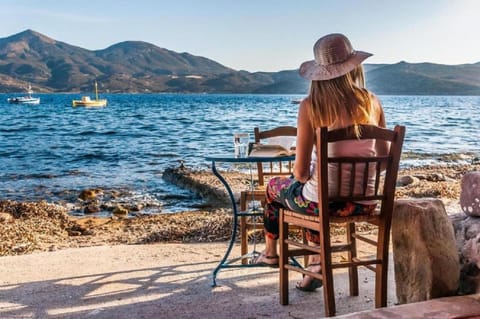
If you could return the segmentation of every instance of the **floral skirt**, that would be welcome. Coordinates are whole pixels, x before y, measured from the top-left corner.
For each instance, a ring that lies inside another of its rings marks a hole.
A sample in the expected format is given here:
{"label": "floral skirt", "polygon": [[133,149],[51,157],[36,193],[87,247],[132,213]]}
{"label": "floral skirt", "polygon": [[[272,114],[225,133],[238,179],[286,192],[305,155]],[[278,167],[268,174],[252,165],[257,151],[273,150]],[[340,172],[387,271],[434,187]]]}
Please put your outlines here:
{"label": "floral skirt", "polygon": [[[282,208],[287,208],[293,211],[309,215],[319,215],[318,204],[304,198],[302,192],[304,184],[291,178],[279,177],[274,177],[268,183],[266,191],[266,205],[264,211],[264,220],[265,235],[272,239],[278,239],[279,233],[279,210]],[[375,211],[377,204],[370,205],[348,202],[333,202],[329,204],[329,214],[333,216],[341,216],[370,215]],[[306,233],[307,240],[312,242],[319,243],[320,241],[318,232],[307,230]]]}

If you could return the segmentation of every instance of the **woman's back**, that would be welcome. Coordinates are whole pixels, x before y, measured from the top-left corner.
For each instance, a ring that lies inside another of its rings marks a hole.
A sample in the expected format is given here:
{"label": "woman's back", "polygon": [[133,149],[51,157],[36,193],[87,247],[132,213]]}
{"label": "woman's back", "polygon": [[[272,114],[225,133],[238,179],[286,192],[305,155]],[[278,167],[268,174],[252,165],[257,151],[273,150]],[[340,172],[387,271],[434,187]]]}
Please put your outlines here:
{"label": "woman's back", "polygon": [[[329,157],[367,157],[376,155],[375,140],[366,140],[344,141],[333,143],[329,146],[328,153]],[[338,194],[343,195],[347,195],[350,189],[351,177],[351,168],[343,166],[341,174],[338,173],[338,165],[330,163],[328,168],[329,182],[329,195],[332,196]],[[315,151],[312,155],[312,164],[311,177],[305,184],[303,190],[303,196],[308,199],[316,202],[318,199],[317,191],[318,181],[317,177],[318,175]],[[364,177],[363,169],[363,165],[355,169],[356,175],[354,179],[354,194],[359,194],[363,193]],[[376,168],[373,164],[369,169],[369,173],[367,177],[367,194],[373,194],[374,188],[374,179]],[[362,202],[362,204],[371,204],[374,202]],[[341,176],[342,180],[338,183],[338,176]],[[340,193],[338,188],[339,183],[341,186]]]}

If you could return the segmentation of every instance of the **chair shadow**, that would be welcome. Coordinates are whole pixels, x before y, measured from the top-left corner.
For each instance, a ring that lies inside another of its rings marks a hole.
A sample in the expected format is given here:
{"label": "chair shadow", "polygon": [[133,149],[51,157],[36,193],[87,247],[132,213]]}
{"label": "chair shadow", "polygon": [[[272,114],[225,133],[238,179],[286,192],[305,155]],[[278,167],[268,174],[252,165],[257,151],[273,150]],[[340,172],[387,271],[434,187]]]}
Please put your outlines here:
{"label": "chair shadow", "polygon": [[[111,272],[101,272],[82,276],[62,277],[51,280],[28,282],[9,285],[0,285],[0,318],[84,318],[88,317],[103,318],[138,318],[168,318],[167,314],[176,312],[176,318],[183,317],[178,311],[187,309],[194,304],[200,305],[211,303],[213,307],[217,301],[235,297],[240,290],[250,288],[241,286],[242,282],[256,277],[257,273],[250,271],[240,271],[238,276],[234,275],[235,269],[222,270],[220,277],[226,272],[230,278],[220,283],[215,289],[211,287],[211,273],[218,262],[200,262],[186,264]],[[216,295],[223,295],[222,298],[215,298]],[[221,294],[216,293],[219,289]]]}
{"label": "chair shadow", "polygon": [[[8,285],[0,285],[0,318],[112,318],[116,319],[131,318],[259,318],[267,317],[284,318],[317,316],[323,316],[323,292],[321,288],[314,293],[303,293],[294,289],[294,283],[302,278],[294,275],[290,275],[290,287],[291,301],[289,306],[280,306],[279,301],[278,270],[266,267],[255,267],[222,269],[217,276],[217,287],[211,288],[212,272],[218,261],[202,261],[157,267],[141,268],[121,271],[92,273],[76,276],[61,276],[48,280],[34,281]],[[361,297],[349,297],[346,293],[347,286],[345,284],[344,294],[338,296],[343,304],[349,304],[346,308],[340,308],[338,314],[343,314],[361,310],[373,309],[373,305],[361,290]],[[335,275],[335,285],[343,285],[348,275],[341,273]]]}

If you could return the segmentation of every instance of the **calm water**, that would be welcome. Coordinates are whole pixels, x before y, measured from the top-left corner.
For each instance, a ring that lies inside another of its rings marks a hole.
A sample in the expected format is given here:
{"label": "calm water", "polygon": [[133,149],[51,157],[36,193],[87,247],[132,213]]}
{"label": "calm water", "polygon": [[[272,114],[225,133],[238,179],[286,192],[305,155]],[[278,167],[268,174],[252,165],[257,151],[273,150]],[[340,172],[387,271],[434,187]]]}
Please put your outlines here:
{"label": "calm water", "polygon": [[[290,102],[302,96],[288,95],[196,95],[164,94],[152,95],[130,94],[104,95],[110,103],[105,109],[71,108],[71,100],[80,96],[67,94],[41,95],[41,104],[37,106],[11,105],[6,103],[8,95],[0,94],[0,192],[2,199],[59,201],[64,202],[73,201],[80,190],[92,187],[125,190],[123,196],[138,202],[146,201],[158,204],[164,212],[182,210],[197,202],[189,193],[164,182],[161,177],[163,170],[169,166],[177,166],[180,160],[184,160],[187,166],[207,169],[207,164],[202,158],[209,152],[233,152],[232,137],[233,132],[252,132],[255,126],[266,128],[282,125],[296,125],[296,114],[298,106]],[[480,142],[477,130],[480,126],[480,97],[381,96],[389,128],[398,123],[407,126],[407,135],[404,147],[405,159],[401,165],[417,165],[434,162],[446,157],[469,161],[480,154]]]}

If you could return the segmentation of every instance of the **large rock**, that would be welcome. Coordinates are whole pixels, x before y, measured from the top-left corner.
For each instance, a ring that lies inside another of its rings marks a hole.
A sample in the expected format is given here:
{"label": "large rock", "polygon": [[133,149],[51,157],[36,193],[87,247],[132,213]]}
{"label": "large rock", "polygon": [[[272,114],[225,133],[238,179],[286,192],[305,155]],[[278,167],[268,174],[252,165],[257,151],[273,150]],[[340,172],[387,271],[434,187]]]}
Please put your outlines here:
{"label": "large rock", "polygon": [[459,289],[459,294],[470,294],[480,292],[480,217],[476,217],[465,215],[464,212],[450,216],[455,234],[457,247],[460,258],[461,269],[461,273]]}
{"label": "large rock", "polygon": [[397,297],[400,304],[422,301],[430,299],[454,295],[458,289],[460,273],[459,259],[455,241],[453,227],[441,199],[414,199],[410,200],[398,200],[395,205],[392,226],[392,240]]}
{"label": "large rock", "polygon": [[462,213],[454,214],[448,216],[451,220],[454,230],[458,252],[461,253],[465,246],[466,242],[476,237],[480,232],[480,217],[474,217],[466,215]]}
{"label": "large rock", "polygon": [[479,233],[477,236],[466,241],[461,253],[462,265],[461,272],[459,294],[471,294],[480,292],[480,235]]}
{"label": "large rock", "polygon": [[[208,201],[209,205],[222,207],[226,205],[231,207],[231,202],[228,194],[225,188],[218,178],[211,172],[207,171],[195,170],[182,166],[178,167],[170,167],[164,170],[162,177],[164,180],[180,187],[189,190]],[[222,176],[228,183],[233,193],[235,200],[238,204],[241,191],[250,189],[250,175],[231,171],[224,171],[220,171]]]}
{"label": "large rock", "polygon": [[460,202],[462,210],[469,216],[480,216],[480,171],[475,171],[473,172],[469,172],[464,175],[461,182],[461,191]]}

